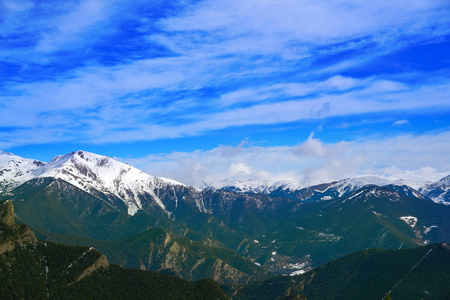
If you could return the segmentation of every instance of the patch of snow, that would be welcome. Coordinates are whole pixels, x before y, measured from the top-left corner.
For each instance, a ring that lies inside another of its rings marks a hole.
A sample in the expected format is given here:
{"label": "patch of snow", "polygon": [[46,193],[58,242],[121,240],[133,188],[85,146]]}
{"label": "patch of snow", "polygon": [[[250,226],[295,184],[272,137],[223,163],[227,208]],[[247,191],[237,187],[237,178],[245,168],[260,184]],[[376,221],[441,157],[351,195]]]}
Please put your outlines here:
{"label": "patch of snow", "polygon": [[343,238],[343,236],[341,236],[333,234],[328,234],[320,232],[316,234],[318,237],[323,238],[328,241],[335,242],[336,242]]}
{"label": "patch of snow", "polygon": [[305,273],[310,270],[310,267],[308,266],[308,262],[303,262],[299,263],[293,264],[288,264],[287,267],[289,269],[295,269],[295,271],[291,272],[289,275],[291,276],[300,275]]}
{"label": "patch of snow", "polygon": [[349,197],[348,196],[348,200],[352,199],[362,194],[364,191],[361,191]]}
{"label": "patch of snow", "polygon": [[275,251],[271,253],[273,254],[271,255],[276,255],[277,252]]}
{"label": "patch of snow", "polygon": [[383,216],[381,213],[378,213],[374,211],[371,211],[378,217]]}
{"label": "patch of snow", "polygon": [[306,273],[306,271],[304,270],[297,270],[289,274],[291,276],[300,275]]}
{"label": "patch of snow", "polygon": [[432,230],[430,229],[437,228],[439,227],[437,225],[431,225],[433,226],[425,227],[424,232],[426,234],[427,234]]}
{"label": "patch of snow", "polygon": [[131,203],[128,207],[127,211],[128,215],[133,216],[137,213],[139,209],[136,205],[132,204]]}
{"label": "patch of snow", "polygon": [[411,228],[414,228],[417,223],[418,219],[416,217],[412,216],[404,216],[400,217],[400,219],[407,223]]}
{"label": "patch of snow", "polygon": [[423,198],[423,195],[422,195],[416,191],[414,190],[412,190],[413,195],[418,198]]}

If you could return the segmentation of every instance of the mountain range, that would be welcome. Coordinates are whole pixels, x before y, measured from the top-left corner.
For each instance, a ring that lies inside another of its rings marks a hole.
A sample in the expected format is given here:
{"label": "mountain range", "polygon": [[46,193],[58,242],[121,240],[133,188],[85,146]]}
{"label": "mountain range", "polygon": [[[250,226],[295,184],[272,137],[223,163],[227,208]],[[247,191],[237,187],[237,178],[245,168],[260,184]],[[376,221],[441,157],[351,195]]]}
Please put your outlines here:
{"label": "mountain range", "polygon": [[[142,209],[139,199],[142,194],[149,193],[164,211],[165,207],[152,192],[164,186],[171,185],[184,185],[181,183],[170,179],[151,176],[127,164],[122,163],[110,158],[79,150],[66,155],[56,156],[47,164],[38,160],[22,158],[8,152],[0,151],[0,186],[3,192],[11,189],[31,179],[38,177],[50,177],[64,180],[88,192],[94,190],[112,194],[121,198],[128,208],[131,215]],[[267,195],[288,197],[301,201],[309,201],[328,200],[334,198],[341,197],[367,185],[385,186],[389,185],[398,186],[407,186],[403,180],[392,181],[373,176],[364,176],[355,178],[348,178],[337,181],[312,186],[302,187],[299,182],[289,182],[279,181],[272,183],[250,180],[246,181],[238,180],[230,180],[209,184],[204,184],[204,189],[223,190],[242,193],[258,193]],[[414,186],[421,195],[430,199],[437,203],[450,204],[450,174],[437,182],[415,183]],[[201,203],[196,203],[200,210],[204,210]]]}
{"label": "mountain range", "polygon": [[344,196],[363,187],[368,185],[385,186],[400,186],[410,191],[407,193],[415,193],[415,197],[423,197],[440,204],[450,205],[450,174],[436,182],[421,182],[407,183],[403,180],[389,180],[374,176],[362,176],[354,178],[348,178],[336,181],[310,186],[303,186],[298,182],[294,182],[279,181],[274,183],[270,183],[253,180],[244,181],[240,180],[228,180],[204,185],[205,188],[226,190],[241,193],[259,193],[273,196],[288,197],[295,200],[305,202],[312,202],[324,200],[328,200]]}
{"label": "mountain range", "polygon": [[208,277],[223,283],[248,283],[264,279],[272,274],[300,274],[329,261],[365,248],[397,249],[450,241],[450,225],[449,176],[433,183],[429,183],[416,190],[400,182],[395,183],[375,178],[354,178],[308,187],[289,185],[267,185],[256,190],[241,187],[251,185],[242,183],[240,187],[224,186],[219,189],[211,187],[201,189],[188,186],[173,180],[151,176],[129,165],[107,157],[80,150],[69,154],[55,157],[48,163],[22,158],[6,152],[0,152],[0,189],[2,197],[13,201],[17,219],[32,227],[40,238],[75,245],[93,246],[107,254],[114,263],[124,266],[170,273],[191,280]]}
{"label": "mountain range", "polygon": [[[225,284],[220,287],[212,280],[200,280],[194,283],[168,275],[133,269],[124,269],[109,263],[109,258],[92,247],[69,246],[36,239],[34,232],[24,224],[15,224],[13,201],[2,201],[0,207],[0,299],[148,299],[149,295],[156,299],[321,299],[381,299],[383,295],[389,294],[396,299],[446,299],[450,291],[448,284],[449,279],[450,247],[445,243],[398,250],[388,250],[372,249],[359,251],[333,261],[301,275],[274,277],[257,283],[244,285]],[[115,243],[112,247],[121,246]]]}

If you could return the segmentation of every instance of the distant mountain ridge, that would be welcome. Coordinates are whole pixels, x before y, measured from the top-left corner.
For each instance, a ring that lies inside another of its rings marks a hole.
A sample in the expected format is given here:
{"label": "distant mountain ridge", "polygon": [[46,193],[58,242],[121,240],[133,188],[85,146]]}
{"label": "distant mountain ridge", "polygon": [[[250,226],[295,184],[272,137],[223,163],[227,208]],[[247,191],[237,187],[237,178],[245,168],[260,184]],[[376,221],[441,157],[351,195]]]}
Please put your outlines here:
{"label": "distant mountain ridge", "polygon": [[419,192],[428,197],[432,199],[434,202],[443,204],[450,205],[450,175],[449,175],[436,182],[427,184],[420,188]]}
{"label": "distant mountain ridge", "polygon": [[403,180],[395,180],[393,181],[374,176],[364,176],[352,178],[348,178],[328,183],[324,183],[305,187],[298,182],[287,182],[281,181],[274,183],[269,183],[255,180],[243,181],[245,180],[224,181],[217,184],[205,185],[205,188],[214,189],[218,189],[240,193],[261,193],[267,195],[278,197],[285,197],[302,202],[307,202],[324,201],[334,199],[345,196],[365,186],[372,185],[383,187],[388,186],[401,192],[409,195],[413,195],[419,198],[428,199],[440,204],[450,205],[450,175],[436,182],[430,183],[425,183],[422,187],[419,183],[415,183],[414,186],[420,186],[417,190],[411,187]]}
{"label": "distant mountain ridge", "polygon": [[[35,160],[22,158],[11,153],[0,150],[0,188],[4,193],[29,180],[38,177],[50,177],[62,179],[88,192],[96,190],[114,195],[121,199],[128,208],[130,215],[135,214],[142,206],[141,199],[143,194],[151,195],[156,205],[166,210],[165,206],[154,192],[161,187],[169,185],[185,185],[174,180],[151,176],[127,164],[119,162],[111,158],[80,150],[69,154],[56,156],[48,163]],[[202,185],[203,189],[223,190],[240,193],[257,193],[279,197],[285,197],[304,202],[326,200],[344,196],[366,185],[388,186],[404,186],[409,184],[402,180],[391,181],[375,176],[361,176],[363,177],[348,178],[336,181],[306,187],[298,181],[277,181],[267,182],[255,179],[241,180],[236,178]],[[415,183],[419,187],[415,191],[439,204],[450,204],[450,175],[436,182],[427,183],[422,185]],[[205,210],[200,201],[197,205],[200,210]]]}
{"label": "distant mountain ridge", "polygon": [[[8,192],[23,183],[40,178],[50,178],[59,179],[79,188],[88,193],[101,198],[113,207],[122,210],[125,206],[129,215],[135,215],[137,211],[158,208],[165,212],[170,217],[175,217],[174,212],[182,203],[187,204],[193,209],[205,213],[209,213],[227,206],[226,193],[209,190],[202,190],[188,186],[174,180],[151,176],[125,163],[119,162],[111,158],[79,150],[68,154],[54,157],[49,163],[45,164],[40,162],[24,164],[23,172],[27,172],[28,177],[20,177],[4,190]],[[3,168],[3,172],[0,179],[7,182],[13,170]],[[254,197],[253,206],[259,209],[263,209],[261,200]],[[8,164],[14,164],[21,158],[14,156]],[[216,200],[211,202],[212,196],[218,196]],[[260,199],[269,199],[263,195]]]}

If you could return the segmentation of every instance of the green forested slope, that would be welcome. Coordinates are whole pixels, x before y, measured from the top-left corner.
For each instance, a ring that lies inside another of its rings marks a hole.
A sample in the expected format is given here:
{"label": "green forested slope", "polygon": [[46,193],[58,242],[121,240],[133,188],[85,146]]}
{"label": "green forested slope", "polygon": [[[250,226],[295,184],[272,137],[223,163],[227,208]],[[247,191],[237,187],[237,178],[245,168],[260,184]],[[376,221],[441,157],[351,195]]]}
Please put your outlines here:
{"label": "green forested slope", "polygon": [[232,299],[280,299],[289,295],[300,294],[309,299],[381,299],[388,291],[393,299],[448,299],[450,292],[450,247],[446,244],[437,244],[407,249],[395,250],[368,249],[356,252],[340,259],[334,260],[324,265],[302,275],[290,277],[275,277],[266,281],[241,287],[235,290],[229,289],[230,294],[236,293]]}
{"label": "green forested slope", "polygon": [[33,232],[25,225],[15,225],[14,220],[14,208],[11,201],[0,202],[0,299],[227,299],[226,295],[214,280],[202,280],[195,283],[171,276],[148,271],[125,269],[109,264],[106,257],[92,248],[61,245],[50,242],[39,242],[34,236]]}
{"label": "green forested slope", "polygon": [[70,243],[74,245],[81,245],[92,246],[108,256],[109,262],[125,267],[168,272],[189,280],[198,280],[204,278],[211,278],[221,283],[246,283],[266,279],[271,276],[264,269],[247,260],[230,250],[219,247],[208,246],[203,243],[176,236],[162,229],[154,228],[141,233],[123,239],[111,241],[103,241],[74,236],[59,235],[48,233],[38,232],[38,238],[47,239],[64,243]]}

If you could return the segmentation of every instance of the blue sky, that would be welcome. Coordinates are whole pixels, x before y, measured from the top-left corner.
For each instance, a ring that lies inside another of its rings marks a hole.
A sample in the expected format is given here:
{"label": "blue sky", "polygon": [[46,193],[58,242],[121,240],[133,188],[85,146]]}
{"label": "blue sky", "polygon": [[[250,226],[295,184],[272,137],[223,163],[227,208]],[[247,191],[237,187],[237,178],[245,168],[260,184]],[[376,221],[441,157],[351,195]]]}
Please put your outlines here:
{"label": "blue sky", "polygon": [[153,175],[170,177],[192,185],[232,178],[254,178],[262,180],[297,180],[307,184],[366,174],[414,180],[437,179],[449,172],[450,117],[450,3],[446,1],[423,0],[375,1],[338,0],[318,1],[299,0],[199,1],[123,1],[115,0],[53,1],[3,0],[0,5],[0,149],[22,156],[48,161],[51,157],[80,149],[114,157],[132,164]]}

